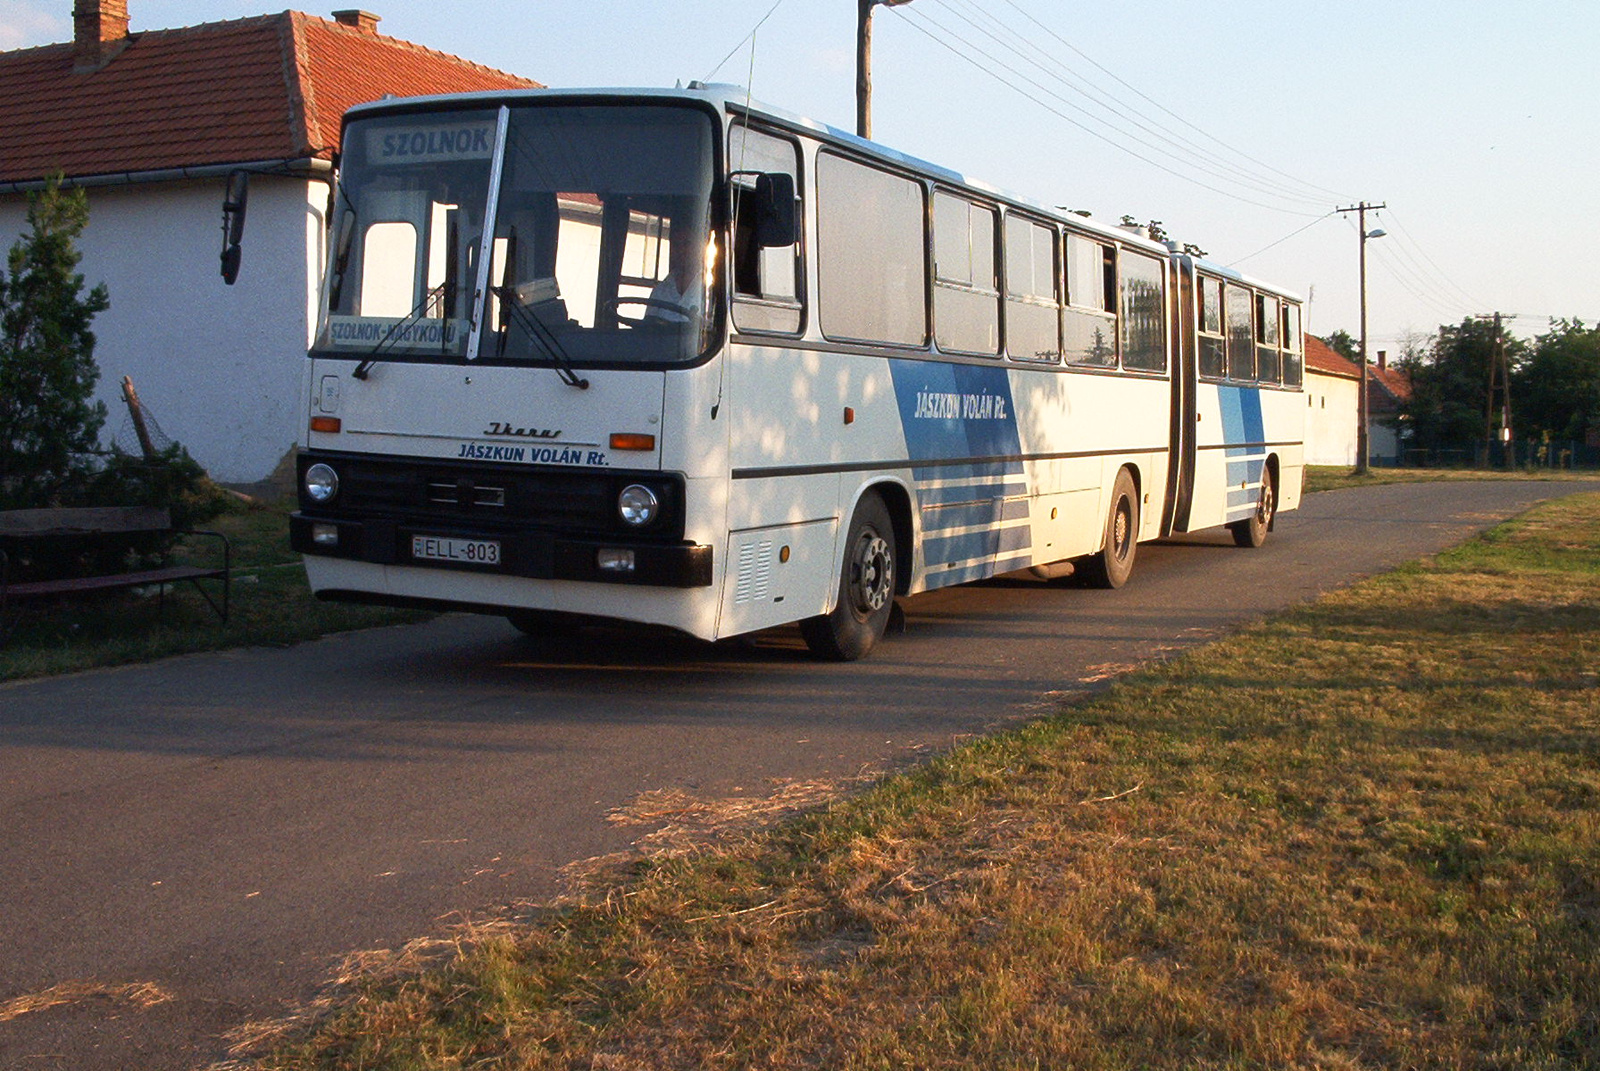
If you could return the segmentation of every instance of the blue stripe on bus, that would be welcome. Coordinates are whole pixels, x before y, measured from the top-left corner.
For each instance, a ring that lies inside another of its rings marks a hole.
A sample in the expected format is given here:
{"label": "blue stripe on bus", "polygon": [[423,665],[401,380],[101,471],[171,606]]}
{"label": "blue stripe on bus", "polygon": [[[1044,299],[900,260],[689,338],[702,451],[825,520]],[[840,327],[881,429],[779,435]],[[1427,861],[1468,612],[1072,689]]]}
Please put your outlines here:
{"label": "blue stripe on bus", "polygon": [[[994,558],[997,554],[1010,552],[1030,547],[1032,542],[1030,526],[1007,528],[993,528],[961,535],[925,538],[923,543],[925,560],[930,568],[949,562],[960,562]],[[986,566],[993,569],[990,561]]]}
{"label": "blue stripe on bus", "polygon": [[[915,360],[891,360],[890,368],[910,462],[956,460],[964,458],[1014,457],[1022,453],[1007,368]],[[1020,462],[1004,463],[1011,471],[1020,472]]]}
{"label": "blue stripe on bus", "polygon": [[978,565],[959,568],[942,569],[936,568],[930,570],[925,578],[928,591],[984,579],[994,575],[996,571],[994,564],[989,561]]}
{"label": "blue stripe on bus", "polygon": [[[923,555],[928,568],[927,587],[938,588],[995,575],[998,555],[1011,559],[1032,548],[1031,527],[1026,523],[1000,528],[1003,522],[1025,521],[1029,513],[1027,484],[1008,370],[1003,367],[904,359],[888,362],[924,528]],[[939,535],[967,528],[979,529],[961,534]],[[941,568],[951,563],[962,563],[955,568]]]}
{"label": "blue stripe on bus", "polygon": [[1219,386],[1217,390],[1221,413],[1224,441],[1228,443],[1258,443],[1264,440],[1264,421],[1262,413],[1260,391],[1254,388]]}
{"label": "blue stripe on bus", "polygon": [[1016,499],[1010,500],[994,499],[989,501],[977,502],[944,508],[929,509],[925,507],[922,512],[923,527],[925,531],[937,531],[978,526],[1025,519],[1030,515],[1030,506],[1027,500]]}
{"label": "blue stripe on bus", "polygon": [[1018,481],[1010,474],[1002,474],[992,480],[980,482],[965,481],[955,484],[925,485],[923,477],[914,472],[917,479],[920,501],[924,509],[946,505],[959,505],[995,499],[1021,498],[1028,494],[1028,488],[1025,483]]}

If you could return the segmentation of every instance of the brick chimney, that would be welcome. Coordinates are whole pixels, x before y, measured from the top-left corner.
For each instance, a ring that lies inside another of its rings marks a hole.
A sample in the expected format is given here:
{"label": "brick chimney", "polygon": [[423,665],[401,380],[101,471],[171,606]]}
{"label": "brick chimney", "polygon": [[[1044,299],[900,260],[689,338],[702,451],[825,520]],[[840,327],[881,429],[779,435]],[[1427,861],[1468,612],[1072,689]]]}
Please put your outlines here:
{"label": "brick chimney", "polygon": [[127,0],[74,0],[74,70],[82,74],[97,70],[109,63],[128,41],[129,18]]}
{"label": "brick chimney", "polygon": [[336,11],[332,13],[336,22],[356,29],[365,34],[377,35],[377,24],[381,21],[380,17],[367,11],[351,9]]}
{"label": "brick chimney", "polygon": [[1379,350],[1377,353],[1377,365],[1380,370],[1385,370],[1387,362],[1387,354],[1385,350]]}

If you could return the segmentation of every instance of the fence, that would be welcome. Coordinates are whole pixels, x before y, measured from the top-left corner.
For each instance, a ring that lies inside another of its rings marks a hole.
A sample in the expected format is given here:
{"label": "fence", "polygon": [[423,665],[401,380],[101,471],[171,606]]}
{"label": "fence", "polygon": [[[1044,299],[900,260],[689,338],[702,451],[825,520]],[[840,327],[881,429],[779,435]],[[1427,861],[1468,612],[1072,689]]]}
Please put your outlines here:
{"label": "fence", "polygon": [[1433,448],[1406,448],[1401,462],[1407,467],[1471,469],[1497,469],[1518,468],[1562,471],[1600,469],[1600,447],[1576,440],[1552,441],[1527,440],[1513,443],[1481,442]]}

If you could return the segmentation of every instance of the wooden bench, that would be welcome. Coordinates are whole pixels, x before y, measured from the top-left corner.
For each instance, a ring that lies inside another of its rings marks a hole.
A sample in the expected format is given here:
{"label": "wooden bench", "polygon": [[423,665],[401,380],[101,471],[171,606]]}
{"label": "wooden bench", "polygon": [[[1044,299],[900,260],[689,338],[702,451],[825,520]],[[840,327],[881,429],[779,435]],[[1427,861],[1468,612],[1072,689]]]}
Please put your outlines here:
{"label": "wooden bench", "polygon": [[[160,612],[164,612],[165,585],[181,581],[190,582],[225,623],[228,617],[231,585],[231,546],[221,532],[197,530],[175,530],[166,507],[94,507],[0,511],[0,615],[10,602],[104,590],[159,585]],[[169,564],[165,559],[159,567],[94,576],[10,583],[9,562],[3,544],[14,541],[129,535],[161,532],[168,535],[202,535],[220,541],[222,552],[221,568]],[[200,582],[206,580],[221,580],[221,603]]]}

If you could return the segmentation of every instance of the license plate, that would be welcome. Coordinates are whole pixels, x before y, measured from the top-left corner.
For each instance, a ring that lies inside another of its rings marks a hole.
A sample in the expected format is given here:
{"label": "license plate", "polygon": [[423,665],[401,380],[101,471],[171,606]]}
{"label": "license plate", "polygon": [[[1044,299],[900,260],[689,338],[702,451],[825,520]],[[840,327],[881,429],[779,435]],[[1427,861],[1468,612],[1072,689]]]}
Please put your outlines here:
{"label": "license plate", "polygon": [[414,559],[486,566],[499,565],[501,558],[501,544],[497,541],[464,539],[432,536],[414,535],[412,539],[411,554]]}

